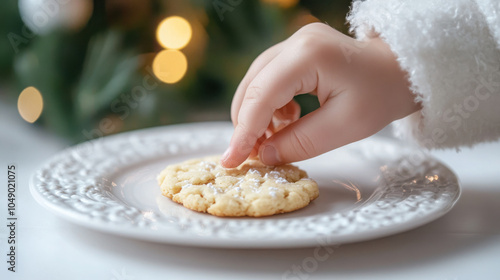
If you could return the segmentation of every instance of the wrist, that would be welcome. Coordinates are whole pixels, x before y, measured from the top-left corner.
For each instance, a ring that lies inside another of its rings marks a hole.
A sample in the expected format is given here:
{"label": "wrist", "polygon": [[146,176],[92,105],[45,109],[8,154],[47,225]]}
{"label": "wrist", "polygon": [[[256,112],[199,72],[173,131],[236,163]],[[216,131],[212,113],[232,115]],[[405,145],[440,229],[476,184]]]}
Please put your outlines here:
{"label": "wrist", "polygon": [[373,54],[379,65],[374,70],[379,77],[382,86],[381,90],[384,91],[385,98],[389,107],[390,116],[392,120],[395,120],[403,118],[421,109],[421,104],[415,101],[416,96],[411,88],[411,84],[408,79],[408,73],[401,68],[396,56],[392,51],[389,45],[380,37],[373,37],[369,42],[373,50]]}

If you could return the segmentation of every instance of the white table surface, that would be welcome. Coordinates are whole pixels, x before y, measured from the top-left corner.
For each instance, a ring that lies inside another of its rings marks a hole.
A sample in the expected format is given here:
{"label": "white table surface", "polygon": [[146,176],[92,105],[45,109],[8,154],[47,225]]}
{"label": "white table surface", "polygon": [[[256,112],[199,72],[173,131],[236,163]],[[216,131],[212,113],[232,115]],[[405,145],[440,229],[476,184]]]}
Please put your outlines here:
{"label": "white table surface", "polygon": [[[314,248],[270,250],[247,250],[207,249],[150,243],[100,233],[69,223],[54,216],[35,202],[29,191],[29,177],[43,161],[66,146],[65,142],[32,125],[23,122],[14,110],[0,103],[0,186],[0,218],[2,222],[0,228],[0,279],[112,279],[121,280],[144,279],[382,279],[438,279],[442,280],[483,279],[500,279],[500,143],[484,144],[472,149],[465,149],[458,153],[454,151],[438,151],[433,154],[454,170],[462,184],[462,196],[454,208],[445,216],[429,224],[408,232],[380,239],[336,247],[328,259],[319,263],[314,271],[288,275],[284,278],[286,272],[314,255]],[[16,163],[18,180],[17,191],[17,273],[7,271],[6,257],[7,241],[7,177],[7,164]]]}

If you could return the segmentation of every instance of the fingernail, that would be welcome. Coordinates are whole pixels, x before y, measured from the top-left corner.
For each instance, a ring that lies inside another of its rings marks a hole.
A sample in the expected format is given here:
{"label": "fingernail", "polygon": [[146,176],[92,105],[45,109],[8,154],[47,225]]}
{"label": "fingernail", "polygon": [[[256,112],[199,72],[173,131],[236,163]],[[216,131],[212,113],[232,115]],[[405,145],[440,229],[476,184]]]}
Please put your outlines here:
{"label": "fingernail", "polygon": [[276,149],[271,145],[266,145],[263,149],[261,155],[261,161],[267,165],[275,165],[279,163],[280,163],[280,158],[278,154]]}

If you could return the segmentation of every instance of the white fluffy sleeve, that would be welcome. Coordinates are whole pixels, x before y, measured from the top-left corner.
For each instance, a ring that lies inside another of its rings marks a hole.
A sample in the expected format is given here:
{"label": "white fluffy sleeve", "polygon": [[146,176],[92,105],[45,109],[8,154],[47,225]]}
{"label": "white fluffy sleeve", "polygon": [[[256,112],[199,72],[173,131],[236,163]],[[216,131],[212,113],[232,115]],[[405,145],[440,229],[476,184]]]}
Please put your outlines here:
{"label": "white fluffy sleeve", "polygon": [[394,123],[395,132],[398,136],[415,140],[419,144],[428,148],[437,148],[471,146],[479,142],[496,140],[500,138],[500,0],[461,0],[447,1],[425,0],[368,0],[354,2],[348,20],[357,38],[361,40],[378,35],[386,41],[398,58],[401,68],[406,71],[417,101],[422,102],[422,110]]}

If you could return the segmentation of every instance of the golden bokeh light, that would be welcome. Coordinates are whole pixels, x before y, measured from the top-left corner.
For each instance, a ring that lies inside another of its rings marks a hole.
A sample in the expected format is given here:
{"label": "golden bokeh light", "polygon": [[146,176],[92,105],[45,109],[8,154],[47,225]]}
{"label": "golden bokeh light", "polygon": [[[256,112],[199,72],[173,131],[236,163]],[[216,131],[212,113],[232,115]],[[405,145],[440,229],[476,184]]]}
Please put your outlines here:
{"label": "golden bokeh light", "polygon": [[43,99],[41,93],[34,87],[26,87],[21,93],[18,98],[18,102],[17,104],[19,113],[24,120],[30,123],[34,123],[40,116],[43,110]]}
{"label": "golden bokeh light", "polygon": [[184,47],[188,44],[191,39],[192,35],[192,29],[190,24],[187,20],[182,17],[178,16],[172,16],[163,20],[158,26],[156,34],[157,39],[160,45],[161,45],[165,48],[172,49],[180,49]]}
{"label": "golden bokeh light", "polygon": [[177,50],[163,50],[156,55],[153,61],[153,72],[157,78],[163,82],[170,84],[174,84],[183,78],[187,70],[187,60],[184,54]]}

